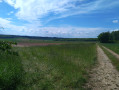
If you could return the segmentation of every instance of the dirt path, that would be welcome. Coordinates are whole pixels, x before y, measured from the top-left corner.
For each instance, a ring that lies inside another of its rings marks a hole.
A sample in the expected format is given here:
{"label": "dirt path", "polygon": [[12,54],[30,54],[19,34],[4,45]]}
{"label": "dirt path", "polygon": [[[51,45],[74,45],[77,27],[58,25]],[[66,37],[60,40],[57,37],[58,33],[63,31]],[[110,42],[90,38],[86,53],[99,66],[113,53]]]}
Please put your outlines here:
{"label": "dirt path", "polygon": [[119,73],[112,64],[111,62],[102,49],[98,46],[97,49],[98,59],[98,63],[96,67],[91,71],[91,75],[90,75],[91,77],[88,84],[87,83],[87,87],[91,89],[92,90],[119,90]]}
{"label": "dirt path", "polygon": [[119,55],[113,51],[103,46],[102,47],[104,48],[113,55],[118,59],[119,59]]}

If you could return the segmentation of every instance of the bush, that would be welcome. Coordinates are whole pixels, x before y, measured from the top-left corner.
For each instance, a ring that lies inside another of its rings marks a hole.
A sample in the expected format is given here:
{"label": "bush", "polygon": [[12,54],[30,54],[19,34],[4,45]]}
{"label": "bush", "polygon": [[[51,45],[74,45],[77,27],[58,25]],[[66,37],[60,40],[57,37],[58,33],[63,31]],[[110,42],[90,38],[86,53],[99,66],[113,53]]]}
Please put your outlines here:
{"label": "bush", "polygon": [[0,41],[0,90],[14,90],[19,82],[20,79],[22,75],[22,66],[20,58],[17,53],[17,55],[15,54],[18,52],[14,52],[12,49],[12,44],[13,44],[12,42],[8,42]]}

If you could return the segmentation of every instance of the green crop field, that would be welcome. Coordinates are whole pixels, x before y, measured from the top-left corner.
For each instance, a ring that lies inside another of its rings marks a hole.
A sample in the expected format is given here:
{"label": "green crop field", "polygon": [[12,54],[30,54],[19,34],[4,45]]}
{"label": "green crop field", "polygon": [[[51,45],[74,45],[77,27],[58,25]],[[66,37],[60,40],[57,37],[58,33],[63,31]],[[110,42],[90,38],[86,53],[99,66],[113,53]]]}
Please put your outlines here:
{"label": "green crop field", "polygon": [[95,43],[78,43],[76,44],[72,44],[47,46],[33,47],[22,47],[24,48],[17,47],[13,48],[18,52],[19,52],[22,62],[23,68],[23,72],[24,70],[23,76],[21,80],[21,83],[17,86],[17,90],[63,90],[82,89],[82,86],[87,82],[88,78],[88,72],[95,63],[96,57],[96,47]]}

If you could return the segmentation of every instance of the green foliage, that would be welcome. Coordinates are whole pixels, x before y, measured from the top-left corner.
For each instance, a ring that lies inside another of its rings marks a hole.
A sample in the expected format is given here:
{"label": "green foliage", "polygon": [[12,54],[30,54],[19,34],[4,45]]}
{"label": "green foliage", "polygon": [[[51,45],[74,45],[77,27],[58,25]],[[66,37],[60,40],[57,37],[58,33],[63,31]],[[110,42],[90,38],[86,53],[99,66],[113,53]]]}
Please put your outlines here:
{"label": "green foliage", "polygon": [[19,82],[21,77],[22,71],[22,66],[20,57],[17,55],[16,54],[12,49],[11,44],[15,44],[11,42],[7,42],[1,41],[0,44],[0,90],[14,90]]}
{"label": "green foliage", "polygon": [[63,38],[59,39],[61,38],[57,38],[53,40],[56,41],[81,41],[92,42],[96,42],[97,40],[97,38]]}
{"label": "green foliage", "polygon": [[114,41],[119,41],[119,31],[113,31],[111,34],[112,37]]}
{"label": "green foliage", "polygon": [[17,86],[18,90],[82,90],[82,86],[85,84],[88,79],[88,76],[87,71],[91,69],[91,68],[94,64],[96,59],[96,47],[95,43],[77,43],[73,44],[73,43],[71,44],[59,45],[47,46],[20,48],[16,47],[16,50],[20,52],[20,56],[22,57],[22,61],[25,73],[23,78],[22,79],[22,83],[18,87]]}
{"label": "green foliage", "polygon": [[104,32],[102,33],[98,36],[98,40],[102,43],[109,43],[111,40],[111,34],[108,32]]}
{"label": "green foliage", "polygon": [[13,44],[16,45],[18,44],[15,42],[2,41],[1,41],[0,42],[0,50],[6,51],[10,51],[8,50],[12,49],[12,46]]}
{"label": "green foliage", "polygon": [[98,40],[102,43],[106,43],[115,42],[119,41],[119,31],[112,31],[114,32],[109,33],[111,32],[105,32],[101,33],[98,37]]}

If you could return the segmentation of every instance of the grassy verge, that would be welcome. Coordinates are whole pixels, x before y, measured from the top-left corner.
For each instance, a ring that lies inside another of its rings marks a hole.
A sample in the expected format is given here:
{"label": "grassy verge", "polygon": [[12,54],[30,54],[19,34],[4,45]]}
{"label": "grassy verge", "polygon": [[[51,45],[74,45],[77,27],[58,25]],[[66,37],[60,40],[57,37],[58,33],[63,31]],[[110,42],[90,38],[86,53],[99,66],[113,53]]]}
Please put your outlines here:
{"label": "grassy verge", "polygon": [[16,88],[19,90],[72,90],[76,89],[81,90],[83,85],[85,84],[88,79],[88,75],[87,71],[91,69],[91,68],[94,64],[96,59],[96,45],[93,43],[81,43],[79,44],[70,44],[53,46],[31,47],[20,48],[16,47],[15,49],[20,52],[20,54],[22,58],[22,62],[24,70],[24,76],[22,79],[22,83]]}
{"label": "grassy verge", "polygon": [[101,47],[106,54],[109,58],[114,66],[115,66],[118,71],[119,71],[119,60],[113,55],[105,49],[102,47]]}
{"label": "grassy verge", "polygon": [[22,66],[21,61],[19,56],[11,54],[9,54],[5,52],[0,50],[0,90],[14,90],[18,84],[20,80],[22,72]]}
{"label": "grassy verge", "polygon": [[101,44],[104,46],[112,50],[118,54],[119,54],[119,43],[109,43],[107,44]]}

